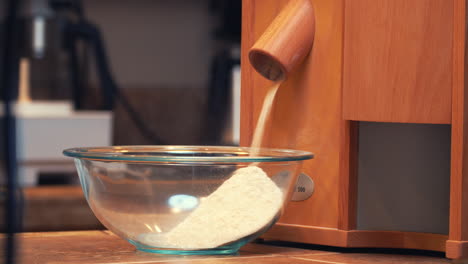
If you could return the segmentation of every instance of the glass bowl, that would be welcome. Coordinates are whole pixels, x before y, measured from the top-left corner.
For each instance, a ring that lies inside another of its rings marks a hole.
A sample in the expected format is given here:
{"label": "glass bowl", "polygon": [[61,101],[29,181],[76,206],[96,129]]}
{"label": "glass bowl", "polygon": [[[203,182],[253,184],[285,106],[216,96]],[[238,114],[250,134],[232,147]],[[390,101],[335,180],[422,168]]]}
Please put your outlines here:
{"label": "glass bowl", "polygon": [[110,147],[76,148],[64,150],[64,155],[74,158],[83,191],[88,203],[95,215],[104,226],[142,251],[169,254],[232,254],[238,251],[240,247],[259,236],[273,225],[281,215],[284,205],[291,197],[302,162],[313,157],[311,153],[302,151],[273,149],[255,149],[240,147],[188,146],[116,146]]}

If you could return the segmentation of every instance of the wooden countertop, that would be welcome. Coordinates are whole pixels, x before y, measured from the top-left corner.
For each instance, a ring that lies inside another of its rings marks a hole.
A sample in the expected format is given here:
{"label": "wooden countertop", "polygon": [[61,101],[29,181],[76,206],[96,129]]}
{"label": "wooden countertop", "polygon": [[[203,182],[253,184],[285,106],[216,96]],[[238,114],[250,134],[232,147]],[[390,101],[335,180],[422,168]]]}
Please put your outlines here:
{"label": "wooden countertop", "polygon": [[[104,228],[96,218],[90,209],[87,203],[80,186],[41,186],[39,187],[29,187],[23,189],[24,206],[23,207],[23,224],[22,222],[23,231],[30,232],[57,231],[68,230],[99,230]],[[5,231],[4,220],[4,210],[0,210],[0,230]],[[4,208],[4,200],[0,199],[0,208]]]}
{"label": "wooden countertop", "polygon": [[[383,254],[375,253],[343,253],[331,251],[329,249],[321,250],[304,249],[251,243],[243,247],[237,255],[219,256],[180,256],[152,254],[138,251],[131,245],[108,231],[74,231],[70,232],[59,232],[25,233],[18,235],[19,248],[18,253],[19,263],[29,264],[88,263],[92,264],[101,263],[113,264],[124,263],[136,264],[165,263],[198,263],[221,264],[239,263],[246,264],[268,264],[272,263],[299,264],[372,264],[376,263],[383,264],[389,263],[410,264],[438,264],[451,263],[446,259],[432,256],[416,255]],[[0,259],[2,259],[4,252],[0,251]]]}

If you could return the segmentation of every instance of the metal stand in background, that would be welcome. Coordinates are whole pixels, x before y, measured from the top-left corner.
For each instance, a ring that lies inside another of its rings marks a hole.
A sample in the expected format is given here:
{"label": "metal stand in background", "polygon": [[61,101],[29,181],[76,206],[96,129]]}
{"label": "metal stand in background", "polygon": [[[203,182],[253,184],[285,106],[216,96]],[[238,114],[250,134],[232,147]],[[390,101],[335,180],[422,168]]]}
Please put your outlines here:
{"label": "metal stand in background", "polygon": [[15,262],[15,233],[19,231],[21,220],[18,213],[17,202],[16,162],[16,134],[15,119],[12,108],[11,103],[14,93],[18,85],[18,63],[17,48],[18,20],[17,18],[20,0],[7,0],[4,41],[2,76],[1,80],[2,98],[4,103],[3,130],[2,132],[4,143],[5,166],[7,178],[7,186],[6,209],[5,219],[7,228],[5,263],[9,264]]}
{"label": "metal stand in background", "polygon": [[[99,28],[87,20],[81,0],[51,0],[50,3],[53,10],[60,15],[60,24],[62,25],[63,45],[69,57],[69,69],[73,93],[73,98],[75,110],[83,110],[83,98],[85,94],[87,84],[86,80],[89,58],[90,53],[94,57],[94,61],[96,68],[96,73],[99,80],[103,98],[103,105],[101,110],[113,110],[115,99],[120,103],[142,135],[154,144],[164,144],[164,142],[156,132],[149,129],[145,122],[131,102],[127,98],[115,81],[111,72],[110,66],[106,52],[103,38]],[[84,52],[79,52],[79,44],[84,48]]]}

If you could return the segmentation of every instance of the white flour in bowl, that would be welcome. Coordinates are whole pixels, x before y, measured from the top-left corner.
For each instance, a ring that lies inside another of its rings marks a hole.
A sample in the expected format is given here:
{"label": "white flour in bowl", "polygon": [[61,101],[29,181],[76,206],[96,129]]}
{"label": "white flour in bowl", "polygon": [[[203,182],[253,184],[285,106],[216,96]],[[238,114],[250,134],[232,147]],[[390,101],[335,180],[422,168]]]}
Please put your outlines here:
{"label": "white flour in bowl", "polygon": [[140,242],[149,246],[170,248],[199,249],[215,248],[224,244],[234,241],[252,234],[267,226],[279,212],[282,205],[283,193],[261,168],[254,166],[239,169],[215,191],[204,199],[198,207],[178,225],[166,233],[154,233],[142,234],[137,238]]}

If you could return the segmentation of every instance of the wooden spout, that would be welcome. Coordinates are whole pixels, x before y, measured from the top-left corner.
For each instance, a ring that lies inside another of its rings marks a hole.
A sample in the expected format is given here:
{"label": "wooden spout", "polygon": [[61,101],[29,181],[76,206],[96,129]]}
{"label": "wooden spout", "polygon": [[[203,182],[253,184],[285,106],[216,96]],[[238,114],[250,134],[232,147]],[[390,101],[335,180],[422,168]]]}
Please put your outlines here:
{"label": "wooden spout", "polygon": [[303,61],[308,54],[312,47],[315,33],[315,18],[313,6],[310,0],[291,0],[282,10],[256,42],[249,52],[249,58],[250,62],[257,72],[266,78],[272,81],[281,81],[286,79],[294,68]]}

